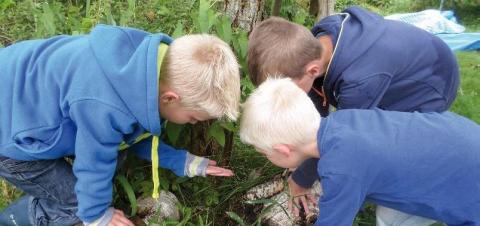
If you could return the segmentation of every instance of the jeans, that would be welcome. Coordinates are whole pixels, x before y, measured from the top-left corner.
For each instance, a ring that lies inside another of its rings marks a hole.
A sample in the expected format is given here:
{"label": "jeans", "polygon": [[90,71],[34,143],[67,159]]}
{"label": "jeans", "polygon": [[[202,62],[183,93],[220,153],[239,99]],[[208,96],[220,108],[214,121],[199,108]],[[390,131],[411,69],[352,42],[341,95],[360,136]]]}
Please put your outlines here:
{"label": "jeans", "polygon": [[410,215],[396,210],[380,206],[377,206],[376,212],[376,216],[377,226],[429,226],[435,223],[437,221],[417,216]]}
{"label": "jeans", "polygon": [[29,196],[28,207],[24,210],[28,212],[30,225],[40,226],[49,225],[47,226],[73,225],[81,222],[79,218],[75,215],[78,204],[74,190],[76,179],[72,171],[72,166],[64,159],[29,161],[20,161],[0,156],[0,176],[24,192]]}

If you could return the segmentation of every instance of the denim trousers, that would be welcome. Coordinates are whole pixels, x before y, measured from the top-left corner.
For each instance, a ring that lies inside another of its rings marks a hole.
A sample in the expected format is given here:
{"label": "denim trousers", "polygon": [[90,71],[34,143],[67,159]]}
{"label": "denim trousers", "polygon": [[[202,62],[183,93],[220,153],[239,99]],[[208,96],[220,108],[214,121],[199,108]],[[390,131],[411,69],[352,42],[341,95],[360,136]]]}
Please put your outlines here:
{"label": "denim trousers", "polygon": [[40,226],[55,226],[74,225],[81,222],[76,213],[78,204],[74,190],[76,179],[72,171],[72,166],[63,158],[54,160],[20,161],[0,156],[0,177],[8,181],[26,194],[29,200],[25,210],[28,211],[29,221],[31,225]]}

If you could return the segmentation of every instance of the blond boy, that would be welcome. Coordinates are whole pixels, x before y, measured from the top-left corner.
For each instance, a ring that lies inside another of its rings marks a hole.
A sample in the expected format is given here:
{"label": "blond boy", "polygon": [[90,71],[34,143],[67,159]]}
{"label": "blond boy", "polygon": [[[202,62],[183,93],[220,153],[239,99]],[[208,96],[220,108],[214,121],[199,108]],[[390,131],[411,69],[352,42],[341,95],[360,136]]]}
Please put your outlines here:
{"label": "blond boy", "polygon": [[[252,145],[275,165],[285,168],[295,168],[308,158],[319,158],[316,177],[322,180],[323,194],[318,201],[320,212],[315,225],[352,225],[354,219],[365,200],[410,214],[440,221],[448,225],[480,225],[480,173],[480,141],[478,137],[480,126],[472,121],[450,112],[438,113],[413,113],[386,111],[378,109],[367,110],[355,109],[341,110],[331,113],[327,118],[321,118],[308,96],[289,79],[267,79],[246,101],[241,119],[240,134],[242,141]],[[398,219],[385,219],[388,225]]]}
{"label": "blond boy", "polygon": [[[229,170],[215,166],[215,162],[190,154],[185,150],[176,150],[158,140],[162,123],[168,121],[183,124],[221,117],[232,120],[237,118],[240,94],[239,67],[235,57],[228,45],[216,37],[208,35],[188,35],[175,40],[161,33],[154,34],[131,28],[97,25],[89,35],[73,36],[58,36],[47,39],[21,42],[0,50],[0,74],[2,81],[0,92],[0,176],[14,184],[27,194],[0,214],[0,225],[70,225],[81,222],[87,225],[133,225],[120,211],[109,207],[112,200],[112,180],[115,170],[118,151],[128,147],[140,156],[153,161],[154,195],[158,196],[156,170],[158,164],[180,176],[230,176],[234,174]],[[73,167],[64,161],[63,156],[75,156]]]}

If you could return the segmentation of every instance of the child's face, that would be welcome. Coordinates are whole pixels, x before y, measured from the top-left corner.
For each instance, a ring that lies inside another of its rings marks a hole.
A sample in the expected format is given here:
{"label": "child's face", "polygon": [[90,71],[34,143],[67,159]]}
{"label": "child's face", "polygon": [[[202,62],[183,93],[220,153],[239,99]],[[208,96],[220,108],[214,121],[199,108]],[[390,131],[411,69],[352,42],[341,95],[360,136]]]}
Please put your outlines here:
{"label": "child's face", "polygon": [[159,111],[162,118],[171,122],[178,124],[185,124],[187,123],[194,124],[199,121],[203,121],[208,120],[213,118],[207,113],[202,111],[194,110],[188,108],[183,105],[181,101],[181,97],[175,92],[171,90],[168,86],[160,84],[160,91],[158,103],[159,105]]}
{"label": "child's face", "polygon": [[160,113],[162,118],[171,122],[178,124],[185,124],[187,123],[194,124],[199,121],[203,121],[208,120],[212,118],[206,113],[202,111],[196,111],[188,109],[185,107],[180,104],[182,103],[176,102],[172,102],[174,103],[164,104],[164,106],[160,106]]}

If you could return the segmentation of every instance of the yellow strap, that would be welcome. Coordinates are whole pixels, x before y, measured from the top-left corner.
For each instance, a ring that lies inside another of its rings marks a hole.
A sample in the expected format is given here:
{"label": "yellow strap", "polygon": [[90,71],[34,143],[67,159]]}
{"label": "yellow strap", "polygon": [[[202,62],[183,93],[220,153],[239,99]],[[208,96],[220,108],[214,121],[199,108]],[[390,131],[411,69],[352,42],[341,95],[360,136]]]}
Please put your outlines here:
{"label": "yellow strap", "polygon": [[134,142],[130,145],[125,142],[122,142],[119,147],[119,150],[122,151],[123,151],[128,148],[132,145],[136,144],[145,139],[149,138],[152,135],[149,133],[144,133],[142,134],[136,138]]}
{"label": "yellow strap", "polygon": [[[153,136],[152,143],[151,153],[152,167],[152,171],[153,189],[152,196],[155,200],[159,198],[159,186],[160,184],[158,172],[159,164],[158,148],[159,144],[159,137],[157,136]],[[168,48],[168,44],[161,43],[158,48],[157,59],[157,80],[159,79],[160,75],[160,71],[164,56],[165,56]]]}
{"label": "yellow strap", "polygon": [[152,143],[151,156],[152,164],[153,190],[152,197],[156,199],[160,198],[159,197],[159,191],[158,193],[159,185],[159,181],[158,168],[159,164],[158,153],[159,137],[157,136],[153,136]]}

